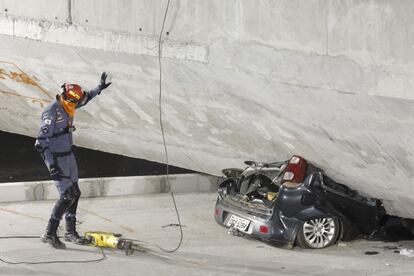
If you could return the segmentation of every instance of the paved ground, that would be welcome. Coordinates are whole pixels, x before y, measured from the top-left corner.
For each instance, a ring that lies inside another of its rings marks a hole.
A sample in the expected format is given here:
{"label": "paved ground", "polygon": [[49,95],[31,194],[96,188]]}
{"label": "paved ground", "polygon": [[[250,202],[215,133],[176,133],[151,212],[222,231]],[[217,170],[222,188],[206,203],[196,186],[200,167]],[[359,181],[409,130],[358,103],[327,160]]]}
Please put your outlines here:
{"label": "paved ground", "polygon": [[[207,193],[198,194],[177,194],[176,198],[184,226],[184,241],[179,251],[173,254],[168,254],[158,251],[150,253],[140,253],[133,256],[125,256],[121,251],[105,250],[106,259],[100,263],[72,264],[13,265],[0,263],[0,275],[175,275],[350,275],[411,275],[414,270],[414,259],[394,252],[403,249],[414,249],[414,241],[392,243],[357,241],[338,245],[324,250],[302,250],[298,248],[291,250],[276,248],[256,240],[227,235],[226,229],[216,224],[213,217],[215,194]],[[171,198],[167,193],[154,195],[110,198],[85,199],[81,201],[79,215],[81,231],[90,230],[99,230],[123,233],[126,237],[144,240],[151,243],[156,243],[167,249],[174,248],[179,240],[179,229],[175,227],[162,227],[176,221]],[[66,251],[57,251],[34,239],[0,240],[0,258],[10,261],[89,260],[101,257],[99,249],[69,245]],[[40,235],[43,231],[53,202],[48,201],[0,204],[1,235]],[[378,252],[374,255],[365,255],[367,251]]]}

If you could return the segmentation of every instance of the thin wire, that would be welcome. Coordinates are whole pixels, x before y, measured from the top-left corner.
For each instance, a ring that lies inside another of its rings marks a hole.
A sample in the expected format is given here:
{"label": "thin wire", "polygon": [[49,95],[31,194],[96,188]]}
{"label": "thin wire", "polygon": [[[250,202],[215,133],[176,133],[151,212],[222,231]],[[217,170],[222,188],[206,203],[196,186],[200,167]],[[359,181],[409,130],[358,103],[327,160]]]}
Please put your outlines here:
{"label": "thin wire", "polygon": [[[0,257],[0,261],[7,264],[13,265],[26,264],[30,265],[45,264],[69,263],[85,263],[100,262],[106,259],[107,258],[103,248],[100,248],[102,256],[98,259],[84,260],[57,260],[47,261],[31,262],[27,261],[15,262],[4,260],[4,259]],[[41,237],[37,236],[2,236],[0,239],[38,239]]]}
{"label": "thin wire", "polygon": [[[164,29],[166,19],[170,3],[170,0],[168,0],[166,8],[159,37],[158,44],[158,52],[159,74],[159,118],[163,141],[166,163],[166,176],[167,186],[171,188],[169,181],[169,166],[168,151],[166,143],[162,117],[162,64],[161,60],[162,52],[162,36]],[[171,191],[171,195],[176,213],[179,226],[180,226],[180,240],[176,248],[172,250],[166,250],[157,245],[158,248],[167,253],[172,253],[178,250],[182,244],[183,238],[183,232],[180,217],[173,192]]]}
{"label": "thin wire", "polygon": [[31,239],[40,238],[40,236],[1,236],[0,239]]}
{"label": "thin wire", "polygon": [[[136,239],[130,239],[128,238],[129,241],[134,241],[139,243],[148,245],[153,246],[166,253],[170,253],[175,252],[171,250],[167,250],[158,245],[158,244],[145,241]],[[179,248],[175,249],[176,252],[177,249]],[[148,249],[147,247],[146,249]]]}
{"label": "thin wire", "polygon": [[98,259],[87,260],[83,260],[75,261],[77,260],[70,261],[72,260],[67,261],[63,260],[49,261],[29,262],[25,261],[19,262],[13,262],[7,261],[1,258],[0,257],[0,261],[4,263],[13,265],[26,264],[31,265],[44,264],[48,264],[67,263],[89,263],[100,262],[106,259],[107,258],[103,249],[101,248],[100,248],[102,256],[102,257]]}

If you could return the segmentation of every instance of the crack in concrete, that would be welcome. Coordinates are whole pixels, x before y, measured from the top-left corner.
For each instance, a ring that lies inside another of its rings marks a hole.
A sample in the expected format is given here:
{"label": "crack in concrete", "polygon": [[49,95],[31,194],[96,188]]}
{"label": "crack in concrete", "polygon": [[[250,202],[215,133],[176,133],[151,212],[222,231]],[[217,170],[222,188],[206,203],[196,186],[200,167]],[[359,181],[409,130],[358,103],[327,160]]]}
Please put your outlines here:
{"label": "crack in concrete", "polygon": [[321,90],[328,90],[344,94],[353,95],[359,94],[358,93],[353,91],[349,91],[343,90],[320,86],[312,86],[296,83],[289,82],[285,81],[275,81],[278,83],[286,85],[293,86],[306,89]]}
{"label": "crack in concrete", "polygon": [[69,25],[72,25],[73,24],[72,13],[72,5],[71,1],[73,0],[68,0],[68,16],[67,21]]}
{"label": "crack in concrete", "polygon": [[90,130],[94,130],[98,131],[107,132],[109,133],[118,135],[119,133],[115,131],[104,129],[94,127],[90,127],[86,126],[88,127],[79,127],[79,129]]}

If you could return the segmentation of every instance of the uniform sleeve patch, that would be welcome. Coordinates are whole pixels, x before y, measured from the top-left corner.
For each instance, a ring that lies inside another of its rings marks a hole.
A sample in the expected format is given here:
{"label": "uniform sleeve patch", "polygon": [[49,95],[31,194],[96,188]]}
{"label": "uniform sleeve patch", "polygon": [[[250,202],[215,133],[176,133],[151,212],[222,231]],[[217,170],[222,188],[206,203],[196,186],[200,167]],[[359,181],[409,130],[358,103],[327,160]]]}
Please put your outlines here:
{"label": "uniform sleeve patch", "polygon": [[47,119],[49,118],[45,119],[44,118],[44,123],[47,125],[51,125],[51,119]]}

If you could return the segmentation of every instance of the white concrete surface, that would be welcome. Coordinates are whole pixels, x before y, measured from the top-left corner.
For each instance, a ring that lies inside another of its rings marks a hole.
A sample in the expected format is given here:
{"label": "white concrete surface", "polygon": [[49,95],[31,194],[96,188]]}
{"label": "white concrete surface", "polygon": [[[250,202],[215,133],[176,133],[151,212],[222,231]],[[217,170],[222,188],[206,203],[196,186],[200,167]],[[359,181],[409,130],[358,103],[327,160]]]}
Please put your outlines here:
{"label": "white concrete surface", "polygon": [[[172,0],[164,34],[163,83],[163,113],[171,164],[218,175],[223,167],[242,167],[245,159],[270,160],[288,159],[291,154],[300,154],[324,168],[334,178],[367,194],[383,199],[389,213],[414,218],[413,202],[414,156],[414,101],[413,16],[414,2],[409,0],[393,1],[368,0],[358,1],[316,0],[309,1],[293,0],[261,1],[238,0],[225,1],[213,0]],[[114,84],[77,116],[76,144],[82,146],[130,156],[163,162],[164,155],[158,120],[158,85],[157,40],[166,1],[55,0],[51,6],[49,1],[7,1],[1,1],[0,18],[0,42],[2,46],[0,68],[4,70],[0,82],[0,130],[36,136],[41,110],[56,93],[62,82],[77,82],[89,89],[96,85],[101,71],[105,70],[113,74]],[[46,17],[37,10],[44,5],[52,7]],[[25,11],[21,5],[29,5],[34,11]]]}
{"label": "white concrete surface", "polygon": [[[176,193],[205,192],[214,192],[217,188],[217,177],[200,174],[176,174],[168,176],[168,184],[166,176],[162,175],[158,176],[118,177],[96,178],[87,178],[79,180],[79,186],[81,190],[83,198],[100,197],[135,195],[172,192]],[[57,199],[59,195],[53,181],[36,181],[32,182],[1,183],[0,187],[0,202],[10,202]]]}
{"label": "white concrete surface", "polygon": [[[184,239],[180,250],[173,254],[164,254],[151,245],[147,247],[156,251],[132,256],[127,256],[121,251],[106,250],[107,259],[101,263],[75,264],[20,265],[15,266],[0,263],[0,275],[7,275],[117,275],[218,275],[314,275],[325,276],[332,275],[343,276],[354,275],[383,276],[387,275],[400,276],[411,275],[414,267],[412,258],[393,252],[398,249],[403,253],[414,249],[414,241],[405,241],[394,243],[359,241],[345,243],[322,250],[302,250],[298,247],[291,250],[277,248],[256,240],[227,235],[227,229],[216,224],[213,216],[216,194],[206,193],[176,194],[176,200],[183,226]],[[179,242],[179,228],[164,226],[177,221],[170,196],[166,194],[113,198],[85,199],[80,201],[78,216],[80,223],[78,227],[81,233],[85,231],[106,231],[120,233],[127,237],[158,244],[166,249],[173,249]],[[68,244],[68,249],[64,251],[57,251],[35,239],[8,240],[0,239],[0,258],[11,261],[89,260],[99,258],[100,254],[97,249]],[[53,202],[40,201],[22,203],[0,204],[1,236],[16,235],[39,235],[43,233]],[[364,255],[368,251],[375,251],[378,255]]]}
{"label": "white concrete surface", "polygon": [[34,0],[26,0],[19,2],[12,0],[2,0],[0,3],[0,12],[3,17],[9,17],[14,18],[19,17],[32,18],[38,20],[56,22],[67,22],[70,13],[69,6],[70,1],[58,0],[60,1],[48,0],[49,1],[41,0],[42,1]]}

